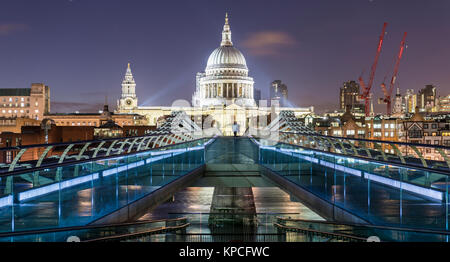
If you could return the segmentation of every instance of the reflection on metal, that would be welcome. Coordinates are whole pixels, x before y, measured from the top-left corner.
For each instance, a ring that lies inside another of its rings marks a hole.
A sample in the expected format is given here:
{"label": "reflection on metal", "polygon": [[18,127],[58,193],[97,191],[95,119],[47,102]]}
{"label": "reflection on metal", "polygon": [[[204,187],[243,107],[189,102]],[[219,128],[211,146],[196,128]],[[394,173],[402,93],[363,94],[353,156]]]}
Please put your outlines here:
{"label": "reflection on metal", "polygon": [[406,164],[406,162],[401,152],[395,144],[390,144],[390,145],[393,149],[397,155],[400,159],[402,164]]}
{"label": "reflection on metal", "polygon": [[373,158],[372,157],[370,150],[366,147],[366,142],[362,142],[364,143],[361,143],[362,148],[364,149],[366,153],[369,158]]}
{"label": "reflection on metal", "polygon": [[115,142],[114,140],[112,144],[111,142],[111,144],[107,151],[106,156],[109,156],[111,152],[111,151],[114,147],[115,145],[118,141],[119,140],[115,140]]}
{"label": "reflection on metal", "polygon": [[97,155],[99,151],[106,142],[107,141],[102,141],[95,150],[93,156],[94,159]]}
{"label": "reflection on metal", "polygon": [[14,171],[14,169],[16,165],[20,159],[27,149],[21,149],[20,151],[14,159],[10,166],[8,170],[9,172]]}
{"label": "reflection on metal", "polygon": [[43,161],[47,155],[49,151],[54,147],[52,146],[48,146],[41,155],[36,165],[36,167],[40,167]]}
{"label": "reflection on metal", "polygon": [[417,155],[421,161],[423,166],[425,167],[429,167],[428,166],[426,162],[423,157],[422,153],[418,150],[416,146],[410,146],[414,151]]}
{"label": "reflection on metal", "polygon": [[138,146],[137,151],[141,151],[142,146],[147,139],[150,139],[150,137],[144,137],[141,141]]}
{"label": "reflection on metal", "polygon": [[135,138],[128,149],[127,153],[131,153],[131,151],[133,148],[137,140],[141,138]]}
{"label": "reflection on metal", "polygon": [[[82,157],[84,153],[91,144],[91,142],[87,142],[83,147],[79,154],[78,155],[76,159],[76,160],[80,160]],[[89,158],[88,156],[85,157]]]}
{"label": "reflection on metal", "polygon": [[327,138],[325,138],[329,143],[331,146],[334,152],[338,151],[336,149],[336,148],[334,144],[328,136]]}
{"label": "reflection on metal", "polygon": [[388,161],[388,159],[385,153],[382,148],[382,146],[378,143],[376,142],[372,143],[374,144],[374,148],[377,149],[380,153],[384,161]]}
{"label": "reflection on metal", "polygon": [[124,140],[126,141],[120,141],[119,144],[121,144],[117,152],[116,153],[117,155],[122,154],[123,150],[124,152],[123,147],[127,144],[128,144],[129,139],[128,138]]}
{"label": "reflection on metal", "polygon": [[153,140],[157,139],[159,137],[158,136],[152,137],[151,136],[151,140],[150,138],[146,145],[146,149],[145,147],[146,150],[150,148],[150,143],[154,141]]}
{"label": "reflection on metal", "polygon": [[348,153],[345,147],[343,142],[341,141],[343,140],[339,140],[336,142],[338,142],[341,148],[342,153],[348,155],[350,155],[350,153]]}
{"label": "reflection on metal", "polygon": [[445,152],[445,151],[439,148],[436,149],[446,162],[448,167],[449,167],[450,170],[450,159]]}
{"label": "reflection on metal", "polygon": [[69,144],[71,145],[67,146],[60,158],[58,162],[59,164],[63,162],[67,154],[72,148],[75,145],[73,144]]}
{"label": "reflection on metal", "polygon": [[359,154],[353,143],[350,141],[350,143],[349,143],[354,153],[354,155],[359,156]]}

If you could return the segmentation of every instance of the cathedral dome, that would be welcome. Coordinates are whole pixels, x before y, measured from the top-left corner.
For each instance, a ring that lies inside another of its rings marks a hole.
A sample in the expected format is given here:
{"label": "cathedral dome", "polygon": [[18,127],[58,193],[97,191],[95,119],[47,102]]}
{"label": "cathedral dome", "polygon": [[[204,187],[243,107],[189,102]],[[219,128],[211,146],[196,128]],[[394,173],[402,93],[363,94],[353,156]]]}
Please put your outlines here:
{"label": "cathedral dome", "polygon": [[192,101],[193,105],[197,107],[226,106],[233,104],[243,107],[255,107],[256,105],[254,98],[254,91],[253,87],[254,83],[253,78],[248,76],[248,69],[245,58],[241,52],[233,46],[231,35],[231,30],[228,18],[228,14],[225,15],[225,24],[222,33],[222,40],[219,47],[212,52],[208,59],[206,68],[204,72],[197,73],[196,80],[196,90],[194,93]]}
{"label": "cathedral dome", "polygon": [[212,52],[212,53],[209,57],[207,64],[207,69],[226,68],[230,68],[247,69],[246,61],[244,56],[239,50],[232,46],[220,46]]}

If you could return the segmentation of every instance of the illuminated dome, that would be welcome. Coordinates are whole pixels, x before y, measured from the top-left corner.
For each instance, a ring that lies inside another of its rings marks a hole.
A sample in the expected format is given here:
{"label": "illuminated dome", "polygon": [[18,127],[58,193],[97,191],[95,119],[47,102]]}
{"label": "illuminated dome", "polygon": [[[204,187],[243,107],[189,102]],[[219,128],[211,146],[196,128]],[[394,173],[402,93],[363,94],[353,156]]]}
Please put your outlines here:
{"label": "illuminated dome", "polygon": [[209,57],[207,64],[206,71],[210,69],[225,68],[231,68],[244,69],[248,70],[246,63],[245,57],[243,55],[239,50],[232,46],[220,46],[212,52],[212,53]]}
{"label": "illuminated dome", "polygon": [[235,104],[244,107],[255,107],[256,105],[254,98],[254,91],[253,87],[254,83],[253,78],[248,76],[248,70],[245,58],[241,52],[233,46],[231,39],[231,32],[227,14],[226,14],[225,23],[222,33],[222,40],[220,46],[213,51],[209,57],[205,71],[197,74],[196,83],[196,90],[193,96],[192,102],[194,106],[203,107],[228,106],[226,105]]}

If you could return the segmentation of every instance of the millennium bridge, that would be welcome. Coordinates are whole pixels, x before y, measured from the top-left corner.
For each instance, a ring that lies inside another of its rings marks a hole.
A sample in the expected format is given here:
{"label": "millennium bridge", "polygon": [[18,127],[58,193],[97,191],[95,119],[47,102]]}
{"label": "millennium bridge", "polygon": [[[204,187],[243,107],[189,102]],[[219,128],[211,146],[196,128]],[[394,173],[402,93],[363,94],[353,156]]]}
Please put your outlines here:
{"label": "millennium bridge", "polygon": [[[325,136],[310,130],[296,119],[293,112],[284,111],[264,129],[253,131],[248,129],[243,137],[224,137],[219,134],[206,135],[184,112],[174,112],[160,128],[145,136],[4,148],[0,150],[13,156],[10,163],[0,163],[0,242],[41,241],[56,242],[75,241],[87,242],[106,241],[163,241],[172,242],[281,241],[335,242],[364,241],[375,236],[381,241],[434,241],[447,242],[449,234],[449,203],[450,147]],[[431,150],[440,155],[438,159],[426,159],[423,153]]]}

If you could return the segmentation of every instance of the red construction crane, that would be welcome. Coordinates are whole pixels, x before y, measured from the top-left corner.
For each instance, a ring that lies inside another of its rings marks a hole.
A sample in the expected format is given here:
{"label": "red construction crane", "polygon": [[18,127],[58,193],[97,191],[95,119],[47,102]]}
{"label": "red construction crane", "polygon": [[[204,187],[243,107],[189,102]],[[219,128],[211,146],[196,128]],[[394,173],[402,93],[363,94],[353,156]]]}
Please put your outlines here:
{"label": "red construction crane", "polygon": [[371,70],[370,78],[367,87],[365,84],[361,75],[359,78],[360,85],[362,89],[362,93],[361,98],[365,100],[365,112],[366,116],[370,116],[370,93],[374,79],[375,74],[378,62],[379,56],[380,55],[384,39],[385,34],[385,30],[387,26],[387,23],[384,23],[382,31],[378,45],[374,63],[373,64]]}
{"label": "red construction crane", "polygon": [[407,34],[407,32],[405,32],[402,39],[399,52],[396,59],[396,63],[394,68],[394,72],[390,83],[389,89],[387,89],[385,84],[384,81],[381,85],[384,95],[384,97],[383,102],[387,104],[387,115],[391,115],[391,97],[397,77],[399,68],[400,61],[402,57],[405,47],[405,42]]}

